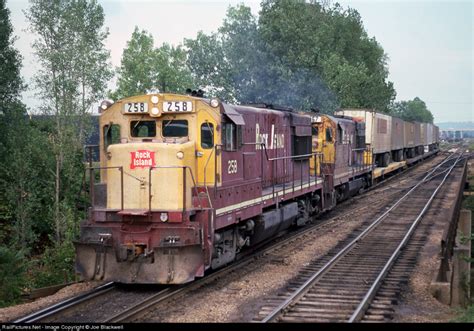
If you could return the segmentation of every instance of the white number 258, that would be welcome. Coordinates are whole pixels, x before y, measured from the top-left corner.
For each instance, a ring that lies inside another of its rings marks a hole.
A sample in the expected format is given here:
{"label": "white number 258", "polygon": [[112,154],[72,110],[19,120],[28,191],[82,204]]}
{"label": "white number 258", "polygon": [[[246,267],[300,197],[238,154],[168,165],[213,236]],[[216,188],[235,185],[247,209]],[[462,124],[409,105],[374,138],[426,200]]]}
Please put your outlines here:
{"label": "white number 258", "polygon": [[237,160],[229,160],[228,163],[228,174],[233,174],[237,173]]}

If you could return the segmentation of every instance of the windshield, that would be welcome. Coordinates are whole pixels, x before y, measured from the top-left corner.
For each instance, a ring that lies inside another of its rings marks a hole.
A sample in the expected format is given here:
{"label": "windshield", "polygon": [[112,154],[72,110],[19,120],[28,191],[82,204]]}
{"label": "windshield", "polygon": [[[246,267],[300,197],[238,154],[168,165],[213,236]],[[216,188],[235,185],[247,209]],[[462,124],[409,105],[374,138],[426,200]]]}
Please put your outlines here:
{"label": "windshield", "polygon": [[164,120],[162,123],[162,133],[163,137],[183,137],[188,136],[188,121],[186,120]]}

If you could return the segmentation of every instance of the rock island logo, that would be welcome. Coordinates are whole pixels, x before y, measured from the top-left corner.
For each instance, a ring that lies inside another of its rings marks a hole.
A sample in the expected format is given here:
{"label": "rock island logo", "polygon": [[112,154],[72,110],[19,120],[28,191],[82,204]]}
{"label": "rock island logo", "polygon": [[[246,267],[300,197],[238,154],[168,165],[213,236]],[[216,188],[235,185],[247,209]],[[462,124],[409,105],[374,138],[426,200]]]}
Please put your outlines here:
{"label": "rock island logo", "polygon": [[130,169],[141,168],[154,167],[155,165],[155,152],[154,152],[147,150],[140,150],[132,152],[131,153],[131,162]]}

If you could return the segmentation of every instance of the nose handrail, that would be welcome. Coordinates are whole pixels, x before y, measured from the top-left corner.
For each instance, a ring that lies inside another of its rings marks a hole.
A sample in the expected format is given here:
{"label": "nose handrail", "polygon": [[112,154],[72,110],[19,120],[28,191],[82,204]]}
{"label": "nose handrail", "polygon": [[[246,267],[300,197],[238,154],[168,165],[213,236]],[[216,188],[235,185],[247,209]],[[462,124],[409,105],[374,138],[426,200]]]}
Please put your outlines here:
{"label": "nose handrail", "polygon": [[189,166],[155,166],[149,168],[149,178],[148,182],[149,190],[148,189],[149,197],[149,214],[151,218],[151,213],[152,207],[151,209],[152,196],[151,192],[152,182],[152,171],[155,169],[183,169],[183,214],[186,210],[186,169],[189,170],[193,184],[193,188],[198,199],[200,209],[203,210],[203,207],[201,199],[199,195],[194,177],[192,170]]}
{"label": "nose handrail", "polygon": [[98,167],[87,167],[86,166],[85,171],[89,170],[90,189],[91,203],[92,208],[94,208],[95,192],[94,186],[95,182],[95,177],[94,179],[95,171],[96,170],[100,170],[117,169],[120,171],[121,193],[121,211],[125,210],[124,209],[124,183],[123,176],[124,172],[123,170],[123,166],[106,166],[104,167],[100,166]]}

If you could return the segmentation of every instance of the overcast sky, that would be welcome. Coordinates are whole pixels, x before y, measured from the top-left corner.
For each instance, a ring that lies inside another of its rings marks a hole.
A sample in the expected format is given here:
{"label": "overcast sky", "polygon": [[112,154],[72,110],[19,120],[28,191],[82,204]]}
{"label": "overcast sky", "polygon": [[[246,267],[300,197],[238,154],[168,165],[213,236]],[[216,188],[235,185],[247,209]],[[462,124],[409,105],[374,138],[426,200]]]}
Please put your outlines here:
{"label": "overcast sky", "polygon": [[[474,60],[473,53],[473,26],[474,8],[473,1],[368,1],[346,0],[338,2],[345,7],[349,6],[359,10],[368,35],[376,38],[389,56],[389,80],[393,81],[397,94],[397,100],[408,100],[417,96],[424,100],[435,117],[435,122],[458,121],[474,121],[473,96],[474,92],[473,73]],[[156,46],[164,42],[179,44],[185,38],[194,38],[199,30],[209,33],[216,30],[221,24],[228,6],[242,2],[251,7],[254,14],[258,15],[260,1],[214,1],[182,0],[174,1],[98,0],[104,8],[106,19],[105,25],[109,28],[110,34],[106,45],[111,51],[111,62],[114,67],[119,66],[123,48],[136,25],[152,33]],[[34,36],[25,31],[27,25],[23,11],[29,6],[26,0],[7,0],[7,6],[11,12],[11,20],[18,38],[15,45],[24,57],[22,73],[28,84],[37,67],[31,46]],[[24,94],[24,101],[30,108],[38,105],[31,89]]]}

